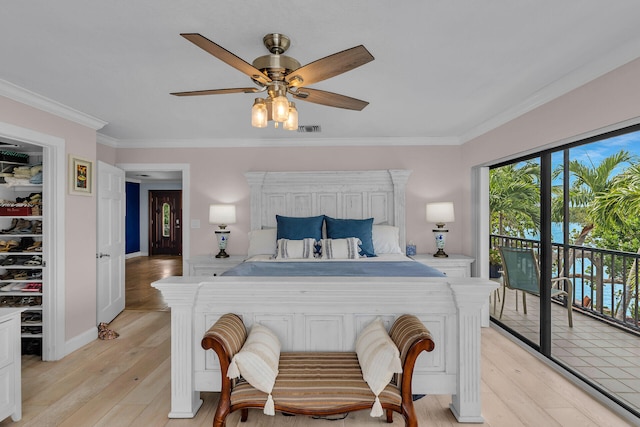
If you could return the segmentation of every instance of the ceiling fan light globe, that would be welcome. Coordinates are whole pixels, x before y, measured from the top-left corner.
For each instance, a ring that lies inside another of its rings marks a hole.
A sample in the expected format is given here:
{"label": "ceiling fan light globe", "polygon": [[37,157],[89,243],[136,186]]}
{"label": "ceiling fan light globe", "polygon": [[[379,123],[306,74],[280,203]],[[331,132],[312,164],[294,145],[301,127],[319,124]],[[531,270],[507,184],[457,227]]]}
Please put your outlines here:
{"label": "ceiling fan light globe", "polygon": [[285,130],[297,130],[298,128],[298,113],[294,102],[290,102],[288,117],[283,126]]}
{"label": "ceiling fan light globe", "polygon": [[256,98],[253,106],[251,112],[251,122],[253,127],[262,128],[266,127],[268,123],[268,113],[265,101],[260,98]]}
{"label": "ceiling fan light globe", "polygon": [[272,103],[273,113],[273,120],[277,122],[284,122],[287,120],[289,113],[289,103],[288,99],[284,96],[281,95],[274,98]]}

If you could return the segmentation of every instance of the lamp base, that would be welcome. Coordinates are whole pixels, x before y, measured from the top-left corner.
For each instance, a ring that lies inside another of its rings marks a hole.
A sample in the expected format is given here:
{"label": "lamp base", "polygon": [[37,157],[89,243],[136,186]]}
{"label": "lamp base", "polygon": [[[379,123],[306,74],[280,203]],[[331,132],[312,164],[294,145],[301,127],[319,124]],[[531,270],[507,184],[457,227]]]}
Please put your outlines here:
{"label": "lamp base", "polygon": [[436,253],[434,253],[433,257],[448,257],[448,254],[445,253],[443,249],[439,248]]}
{"label": "lamp base", "polygon": [[220,249],[219,253],[216,256],[215,254],[215,258],[227,258],[230,256],[226,253],[225,249]]}
{"label": "lamp base", "polygon": [[448,229],[444,229],[444,224],[437,224],[438,228],[432,230],[435,238],[436,247],[437,249],[436,253],[434,253],[433,257],[448,257],[448,255],[444,252],[446,237],[448,233]]}

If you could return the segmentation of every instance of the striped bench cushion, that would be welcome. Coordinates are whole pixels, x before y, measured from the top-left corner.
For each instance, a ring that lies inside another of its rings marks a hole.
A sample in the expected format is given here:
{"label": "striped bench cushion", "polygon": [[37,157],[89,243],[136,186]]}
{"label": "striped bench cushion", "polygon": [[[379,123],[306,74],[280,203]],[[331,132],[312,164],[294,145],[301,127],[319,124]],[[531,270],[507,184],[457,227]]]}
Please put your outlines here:
{"label": "striped bench cushion", "polygon": [[[279,371],[272,394],[275,405],[295,409],[318,410],[316,411],[331,410],[364,402],[372,405],[375,397],[364,380],[355,352],[284,352],[280,354]],[[245,382],[239,382],[233,389],[231,396],[231,405],[263,406],[267,399],[267,394],[255,389]],[[379,396],[382,405],[401,405],[401,392],[394,384],[388,384]]]}
{"label": "striped bench cushion", "polygon": [[206,333],[202,341],[208,337],[213,338],[221,343],[225,351],[230,358],[240,351],[247,337],[247,331],[241,318],[234,314],[229,313],[222,316],[216,322]]}

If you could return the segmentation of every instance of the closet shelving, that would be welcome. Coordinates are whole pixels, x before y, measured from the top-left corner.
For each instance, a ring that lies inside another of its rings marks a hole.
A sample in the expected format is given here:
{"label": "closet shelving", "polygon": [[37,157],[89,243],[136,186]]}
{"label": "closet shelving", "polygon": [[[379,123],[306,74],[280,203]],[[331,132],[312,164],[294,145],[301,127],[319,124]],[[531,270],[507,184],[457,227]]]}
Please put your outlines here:
{"label": "closet shelving", "polygon": [[[46,296],[46,269],[42,251],[43,243],[42,188],[41,180],[36,179],[36,183],[30,183],[26,174],[33,176],[42,168],[42,152],[18,153],[24,158],[17,162],[5,160],[0,149],[0,225],[0,307],[22,307],[26,309],[22,314],[21,324],[22,346],[23,354],[32,354],[41,355],[44,325],[43,300]],[[15,175],[21,179],[12,178],[12,171],[16,171]]]}

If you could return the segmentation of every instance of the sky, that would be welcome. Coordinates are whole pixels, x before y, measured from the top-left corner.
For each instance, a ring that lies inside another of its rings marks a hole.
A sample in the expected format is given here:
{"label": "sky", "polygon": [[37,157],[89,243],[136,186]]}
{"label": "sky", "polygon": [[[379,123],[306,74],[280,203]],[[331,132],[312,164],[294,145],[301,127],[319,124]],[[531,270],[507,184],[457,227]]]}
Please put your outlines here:
{"label": "sky", "polygon": [[[637,157],[634,163],[640,162],[640,130],[591,143],[575,147],[570,149],[570,160],[576,160],[584,164],[596,167],[607,157],[612,155],[622,150],[625,150]],[[563,152],[559,151],[552,154],[552,167],[554,171],[563,161]],[[630,165],[625,163],[616,168],[612,176],[621,172]],[[561,176],[554,181],[554,185],[561,183]],[[575,178],[571,177],[570,182]]]}
{"label": "sky", "polygon": [[570,149],[570,156],[571,160],[577,160],[584,164],[597,166],[605,158],[622,150],[625,150],[639,157],[635,162],[640,161],[640,131],[636,131],[628,134],[621,135],[593,143],[583,145]]}

